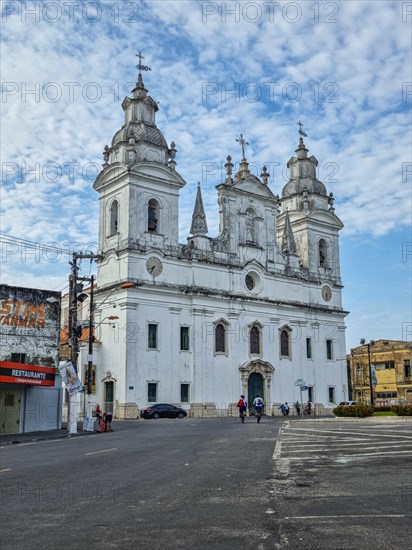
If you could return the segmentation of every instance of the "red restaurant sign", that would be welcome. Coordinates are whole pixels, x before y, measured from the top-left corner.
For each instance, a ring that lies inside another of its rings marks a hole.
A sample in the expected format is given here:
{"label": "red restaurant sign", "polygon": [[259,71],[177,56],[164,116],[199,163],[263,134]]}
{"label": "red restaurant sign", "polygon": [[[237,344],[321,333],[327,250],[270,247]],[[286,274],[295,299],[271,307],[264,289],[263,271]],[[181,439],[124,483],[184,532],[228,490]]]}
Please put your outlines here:
{"label": "red restaurant sign", "polygon": [[52,367],[47,367],[4,361],[0,361],[0,382],[6,383],[23,384],[47,386],[55,386],[55,377],[56,369]]}

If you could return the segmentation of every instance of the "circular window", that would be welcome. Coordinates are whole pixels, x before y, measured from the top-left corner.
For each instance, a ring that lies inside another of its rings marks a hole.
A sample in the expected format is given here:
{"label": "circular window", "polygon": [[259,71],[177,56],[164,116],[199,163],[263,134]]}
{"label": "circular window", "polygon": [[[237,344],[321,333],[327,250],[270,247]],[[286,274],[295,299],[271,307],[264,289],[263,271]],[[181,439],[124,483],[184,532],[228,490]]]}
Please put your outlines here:
{"label": "circular window", "polygon": [[250,271],[245,275],[244,282],[244,283],[248,291],[255,293],[259,293],[262,289],[262,282],[261,278],[257,272],[255,271]]}
{"label": "circular window", "polygon": [[247,286],[248,290],[252,290],[254,288],[255,284],[253,277],[249,275],[246,275],[245,280],[246,288]]}

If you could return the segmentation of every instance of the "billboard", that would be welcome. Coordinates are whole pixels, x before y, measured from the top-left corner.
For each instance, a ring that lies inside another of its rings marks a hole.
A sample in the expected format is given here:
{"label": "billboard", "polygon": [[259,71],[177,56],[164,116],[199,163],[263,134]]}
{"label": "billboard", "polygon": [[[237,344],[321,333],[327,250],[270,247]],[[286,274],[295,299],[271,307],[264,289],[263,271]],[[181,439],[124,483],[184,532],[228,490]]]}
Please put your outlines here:
{"label": "billboard", "polygon": [[54,385],[54,374],[58,365],[60,310],[60,302],[61,294],[57,292],[4,285],[0,285],[0,382],[14,383],[19,384]]}

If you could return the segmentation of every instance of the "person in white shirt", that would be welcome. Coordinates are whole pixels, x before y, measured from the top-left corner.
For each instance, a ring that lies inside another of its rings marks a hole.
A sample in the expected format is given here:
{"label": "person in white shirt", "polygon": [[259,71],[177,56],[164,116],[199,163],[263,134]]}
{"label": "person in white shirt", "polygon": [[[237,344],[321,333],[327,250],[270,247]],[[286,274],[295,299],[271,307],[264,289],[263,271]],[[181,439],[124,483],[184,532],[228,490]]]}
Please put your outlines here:
{"label": "person in white shirt", "polygon": [[260,419],[262,415],[263,405],[264,403],[263,398],[260,397],[258,393],[256,396],[256,397],[253,402],[253,405],[255,409],[258,423],[260,422]]}

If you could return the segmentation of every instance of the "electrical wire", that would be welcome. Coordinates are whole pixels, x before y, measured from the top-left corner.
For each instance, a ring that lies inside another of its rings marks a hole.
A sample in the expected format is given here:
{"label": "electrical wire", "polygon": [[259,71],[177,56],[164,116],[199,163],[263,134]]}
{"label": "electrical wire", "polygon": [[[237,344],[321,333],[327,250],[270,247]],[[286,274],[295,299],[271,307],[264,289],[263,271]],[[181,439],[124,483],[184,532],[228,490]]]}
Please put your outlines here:
{"label": "electrical wire", "polygon": [[0,234],[0,242],[9,245],[19,245],[28,249],[36,249],[34,250],[42,249],[46,249],[49,251],[66,255],[72,255],[73,252],[57,245],[45,244],[28,240],[26,239],[15,237],[1,233]]}

